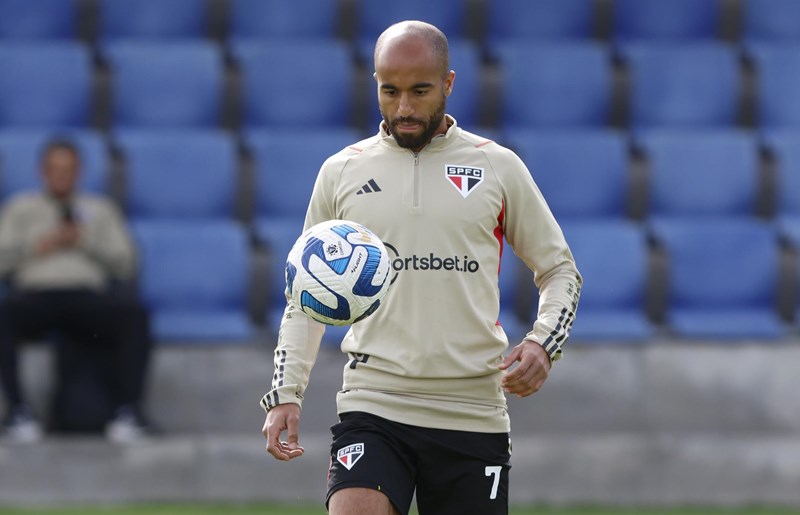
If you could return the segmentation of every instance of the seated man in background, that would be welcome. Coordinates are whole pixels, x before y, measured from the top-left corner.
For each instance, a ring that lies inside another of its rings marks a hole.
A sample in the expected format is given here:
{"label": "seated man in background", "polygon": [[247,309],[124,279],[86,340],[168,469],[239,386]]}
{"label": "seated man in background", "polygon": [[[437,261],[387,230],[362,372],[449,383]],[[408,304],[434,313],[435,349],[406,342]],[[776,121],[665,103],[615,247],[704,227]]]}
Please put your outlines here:
{"label": "seated man in background", "polygon": [[0,302],[0,380],[6,412],[0,431],[6,439],[19,442],[35,442],[43,436],[41,426],[21,390],[19,372],[18,348],[23,339],[59,336],[59,353],[88,349],[108,355],[107,395],[113,405],[113,415],[106,427],[107,438],[119,442],[133,441],[146,436],[148,430],[139,411],[144,379],[151,345],[147,313],[132,296],[119,294],[114,287],[115,282],[129,280],[135,268],[135,254],[131,239],[117,209],[109,200],[79,193],[77,189],[81,160],[77,146],[66,140],[52,140],[43,150],[41,162],[44,191],[23,193],[9,200],[0,214],[0,276],[10,281],[11,291]]}

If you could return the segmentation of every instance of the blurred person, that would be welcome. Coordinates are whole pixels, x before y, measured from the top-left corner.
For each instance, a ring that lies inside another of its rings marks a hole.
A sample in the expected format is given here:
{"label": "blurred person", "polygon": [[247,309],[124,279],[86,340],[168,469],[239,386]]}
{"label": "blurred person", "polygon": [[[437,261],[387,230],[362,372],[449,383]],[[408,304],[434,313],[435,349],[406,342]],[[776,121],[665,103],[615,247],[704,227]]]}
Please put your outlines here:
{"label": "blurred person", "polygon": [[[507,514],[511,442],[506,395],[529,396],[540,389],[548,376],[552,362],[560,358],[576,312],[582,281],[562,232],[523,162],[511,150],[463,130],[445,110],[456,76],[449,66],[447,39],[437,27],[415,20],[391,25],[376,41],[374,64],[382,121],[377,135],[342,150],[323,163],[306,213],[305,228],[330,219],[346,219],[365,225],[398,252],[393,265],[398,275],[380,309],[368,318],[353,325],[340,346],[350,359],[344,368],[342,389],[337,395],[338,423],[331,427],[332,440],[326,504],[331,515],[406,515],[415,494],[420,515]],[[288,461],[304,455],[298,434],[302,400],[325,328],[288,299],[275,352],[272,386],[261,402],[267,413],[263,429],[267,451],[277,460]],[[531,269],[540,292],[539,313],[531,331],[506,355],[509,342],[497,319],[499,311],[498,273],[504,238]],[[374,182],[381,188],[360,196],[362,185]],[[437,258],[450,262],[450,267],[429,266]]]}
{"label": "blurred person", "polygon": [[81,158],[78,148],[67,139],[54,139],[46,145],[41,156],[42,191],[21,193],[7,201],[0,214],[0,276],[9,282],[10,292],[0,302],[0,381],[6,411],[0,430],[4,439],[17,442],[34,442],[42,438],[42,427],[21,390],[18,349],[24,339],[59,336],[59,354],[86,350],[108,356],[108,370],[103,371],[114,413],[106,428],[108,439],[121,442],[136,440],[146,436],[149,431],[141,412],[143,385],[151,345],[147,313],[131,294],[124,294],[115,286],[131,279],[135,264],[135,251],[121,215],[109,199],[78,192]]}

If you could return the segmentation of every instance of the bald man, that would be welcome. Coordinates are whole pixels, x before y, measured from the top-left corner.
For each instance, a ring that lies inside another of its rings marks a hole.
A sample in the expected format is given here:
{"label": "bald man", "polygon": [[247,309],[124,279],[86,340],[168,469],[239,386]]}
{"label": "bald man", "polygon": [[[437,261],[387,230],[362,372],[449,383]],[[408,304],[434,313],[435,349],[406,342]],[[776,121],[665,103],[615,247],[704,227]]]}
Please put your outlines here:
{"label": "bald man", "polygon": [[[527,397],[540,389],[569,334],[580,294],[581,279],[564,237],[524,164],[512,151],[461,129],[446,111],[446,99],[453,91],[456,75],[449,67],[447,38],[437,27],[418,21],[405,21],[389,27],[377,40],[373,59],[382,119],[378,134],[341,150],[322,164],[307,211],[305,228],[332,219],[353,220],[371,229],[398,255],[392,257],[396,277],[382,307],[368,318],[351,326],[340,347],[349,359],[344,367],[342,388],[337,397],[338,424],[333,425],[327,503],[331,515],[407,515],[415,493],[420,515],[507,514],[511,441],[505,394]],[[286,462],[304,455],[298,433],[302,399],[324,330],[289,299],[278,338],[272,386],[261,401],[268,414],[263,429],[269,454]],[[512,349],[499,321],[498,273],[504,238],[532,270],[540,293],[539,312],[530,332]]]}

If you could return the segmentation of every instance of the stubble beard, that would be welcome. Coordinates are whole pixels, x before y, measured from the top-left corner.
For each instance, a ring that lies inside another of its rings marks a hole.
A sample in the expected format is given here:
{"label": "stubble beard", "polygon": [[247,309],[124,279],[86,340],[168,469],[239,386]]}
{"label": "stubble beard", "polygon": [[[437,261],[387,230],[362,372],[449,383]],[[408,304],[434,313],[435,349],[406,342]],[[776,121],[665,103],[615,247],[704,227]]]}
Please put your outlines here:
{"label": "stubble beard", "polygon": [[[442,100],[436,111],[427,120],[411,117],[397,117],[390,120],[381,109],[382,116],[385,122],[389,128],[392,135],[400,147],[415,150],[419,150],[430,142],[441,123],[445,115],[446,103],[446,97],[442,95]],[[405,133],[400,133],[396,130],[397,124],[410,122],[419,124],[423,131],[417,135]]]}

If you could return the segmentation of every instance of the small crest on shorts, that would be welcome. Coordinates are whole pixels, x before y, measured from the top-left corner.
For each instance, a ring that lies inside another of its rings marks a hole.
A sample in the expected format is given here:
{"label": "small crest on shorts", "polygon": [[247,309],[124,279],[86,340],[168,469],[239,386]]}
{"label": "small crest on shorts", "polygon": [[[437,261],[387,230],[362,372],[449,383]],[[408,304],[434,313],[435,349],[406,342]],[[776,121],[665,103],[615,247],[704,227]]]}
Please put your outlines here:
{"label": "small crest on shorts", "polygon": [[362,443],[355,443],[342,448],[337,453],[337,461],[341,463],[346,468],[350,470],[360,458],[364,455],[365,449],[365,445]]}

